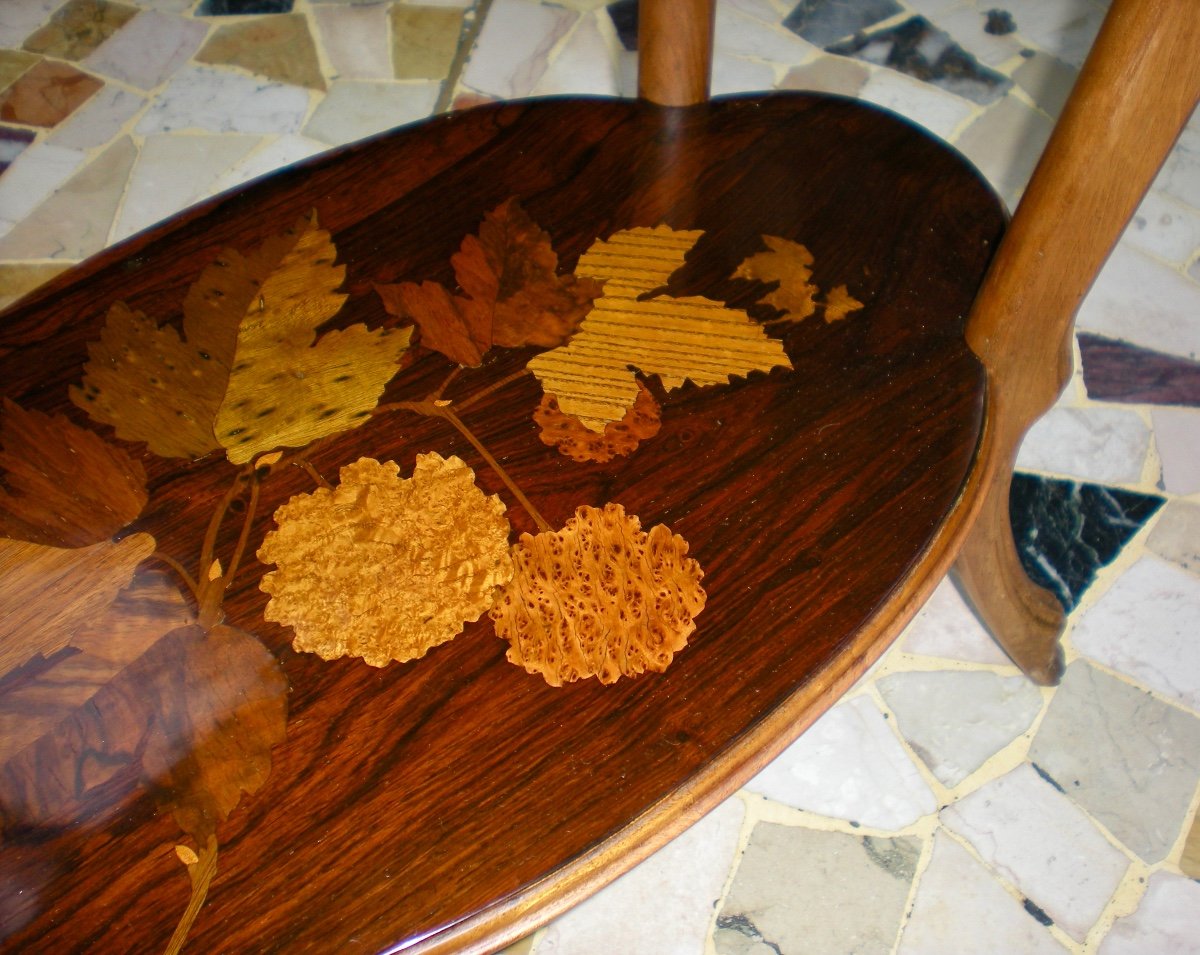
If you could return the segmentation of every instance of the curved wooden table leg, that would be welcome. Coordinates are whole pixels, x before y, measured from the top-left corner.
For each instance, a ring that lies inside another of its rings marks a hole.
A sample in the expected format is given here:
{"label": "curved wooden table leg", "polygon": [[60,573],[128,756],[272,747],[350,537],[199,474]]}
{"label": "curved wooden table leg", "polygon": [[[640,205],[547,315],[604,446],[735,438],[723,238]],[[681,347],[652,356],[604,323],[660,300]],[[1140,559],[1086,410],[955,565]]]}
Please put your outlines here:
{"label": "curved wooden table leg", "polygon": [[1064,615],[1053,597],[1030,581],[1018,561],[1007,508],[1013,463],[1024,433],[1053,404],[1069,377],[1074,314],[1200,98],[1200,23],[1194,0],[1115,0],[968,317],[966,340],[988,370],[989,404],[978,468],[987,491],[976,523],[958,558],[957,571],[973,603],[1001,646],[1036,682],[1055,682],[1061,670],[1057,639]]}

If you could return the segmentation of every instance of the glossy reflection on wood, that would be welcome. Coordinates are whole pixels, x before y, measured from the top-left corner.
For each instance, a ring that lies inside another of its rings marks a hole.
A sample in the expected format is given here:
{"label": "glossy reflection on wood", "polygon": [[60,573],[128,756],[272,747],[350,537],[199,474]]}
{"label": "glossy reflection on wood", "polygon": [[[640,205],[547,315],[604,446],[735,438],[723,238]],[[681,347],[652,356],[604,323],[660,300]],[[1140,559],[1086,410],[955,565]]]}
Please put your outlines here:
{"label": "glossy reflection on wood", "polygon": [[[497,947],[620,872],[734,788],[800,732],[880,651],[948,558],[927,548],[960,494],[982,427],[984,373],[963,342],[963,321],[1005,222],[996,199],[968,167],[921,132],[888,115],[843,101],[784,95],[669,110],[624,101],[551,102],[480,108],[349,148],[192,211],[73,270],[0,323],[0,363],[6,395],[26,409],[61,414],[142,459],[150,499],[130,530],[153,535],[157,552],[193,576],[201,621],[217,587],[225,625],[261,638],[289,684],[286,734],[262,779],[223,781],[223,793],[243,793],[210,845],[197,835],[191,882],[211,878],[184,951],[448,950],[470,944]],[[573,460],[542,441],[534,417],[543,389],[524,368],[539,348],[496,348],[462,371],[415,339],[381,400],[389,412],[315,444],[297,465],[240,470],[217,452],[190,463],[158,457],[90,422],[68,398],[114,301],[162,321],[178,322],[187,290],[224,249],[250,250],[315,211],[345,268],[345,305],[328,327],[400,328],[375,286],[428,281],[456,289],[452,257],[488,214],[513,198],[549,236],[566,272],[595,240],[635,227],[703,231],[666,293],[749,309],[788,358],[719,385],[666,387],[656,374],[635,378],[661,407],[661,425],[630,452],[599,463]],[[375,669],[356,659],[327,660],[291,649],[292,631],[264,620],[263,565],[253,558],[278,506],[363,456],[396,461],[407,476],[419,452],[465,460],[484,494],[499,494],[516,536],[566,524],[579,507],[618,503],[646,529],[660,524],[681,537],[704,572],[705,607],[666,672],[555,687],[511,664],[487,616],[420,660]],[[144,740],[79,739],[71,792],[54,818],[34,817],[5,801],[1,909],[13,951],[162,951],[193,894],[176,849],[185,819],[157,811],[160,788],[204,777],[195,737],[181,733],[147,763]],[[842,321],[777,322],[763,283],[732,276],[746,257],[765,251],[764,234],[806,245],[820,289],[846,288],[864,307]],[[238,690],[264,728],[275,710],[268,667],[260,687]],[[226,579],[244,522],[250,543],[236,576]],[[9,695],[54,655],[2,679]],[[222,561],[211,580],[196,572],[197,553]],[[902,611],[884,626],[871,617],[890,600]],[[215,718],[203,743],[218,746],[228,725]],[[136,664],[122,679],[149,679],[150,663]],[[415,413],[432,394],[448,412]],[[25,773],[26,792],[50,783]],[[214,513],[229,513],[205,542]],[[172,572],[159,557],[144,568]]]}

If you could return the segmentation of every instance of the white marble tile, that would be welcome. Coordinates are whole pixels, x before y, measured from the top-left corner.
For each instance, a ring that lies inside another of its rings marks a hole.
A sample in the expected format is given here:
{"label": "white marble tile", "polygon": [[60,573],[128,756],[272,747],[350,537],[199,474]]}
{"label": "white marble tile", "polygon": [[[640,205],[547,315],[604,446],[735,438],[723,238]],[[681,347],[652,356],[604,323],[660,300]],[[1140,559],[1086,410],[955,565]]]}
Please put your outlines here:
{"label": "white marble tile", "polygon": [[1200,357],[1200,323],[1194,319],[1200,312],[1200,285],[1125,243],[1119,243],[1083,303],[1077,317],[1077,327],[1081,330],[1128,341],[1152,349],[1194,359]]}
{"label": "white marble tile", "polygon": [[790,66],[804,61],[817,53],[819,49],[785,28],[773,26],[763,20],[725,4],[718,3],[715,20],[715,46],[717,51],[722,54],[763,60]]}
{"label": "white marble tile", "polygon": [[879,678],[875,684],[895,716],[902,736],[943,784],[951,789],[978,769],[986,760],[1019,737],[1029,728],[1042,706],[1042,696],[1033,684],[1022,675],[1007,677],[985,672],[936,671],[895,673]]}
{"label": "white marble tile", "polygon": [[1077,409],[1060,405],[1051,410],[1031,428],[1024,438],[1017,459],[1019,469],[1066,475],[1099,482],[1133,484],[1139,482],[1150,443],[1150,430],[1136,413],[1122,409],[1095,405]]}
{"label": "white marble tile", "polygon": [[1192,259],[1200,245],[1200,212],[1160,192],[1152,191],[1145,198],[1123,236],[1124,241],[1175,266],[1185,265]]}
{"label": "white marble tile", "polygon": [[19,49],[26,38],[43,24],[57,7],[62,6],[63,0],[3,0],[0,4],[0,47]]}
{"label": "white marble tile", "polygon": [[986,11],[968,7],[948,12],[936,19],[936,26],[943,30],[964,50],[975,57],[980,63],[993,68],[1005,63],[1020,54],[1023,45],[1015,34],[1001,35],[988,34],[984,29],[987,20]]}
{"label": "white marble tile", "polygon": [[123,195],[137,151],[130,138],[124,135],[80,170],[0,240],[0,258],[61,259],[71,261],[85,258],[105,248],[118,205]]}
{"label": "white marble tile", "polygon": [[897,830],[936,810],[934,795],[895,736],[888,721],[870,699],[862,695],[839,704],[820,718],[806,733],[744,787],[748,790],[794,807],[880,829]]}
{"label": "white marble tile", "polygon": [[931,860],[920,879],[911,913],[902,934],[896,955],[1000,955],[1005,952],[1026,955],[1061,955],[1066,951],[986,869],[953,839],[940,830],[935,833]]}
{"label": "white marble tile", "polygon": [[1161,512],[1147,540],[1147,548],[1162,557],[1196,574],[1200,574],[1200,505],[1178,500],[1169,500]]}
{"label": "white marble tile", "polygon": [[1160,189],[1196,209],[1200,209],[1200,112],[1196,112],[1184,130],[1155,181],[1155,188]]}
{"label": "white marble tile", "polygon": [[1003,7],[1014,16],[1018,34],[1042,49],[1076,66],[1081,65],[1103,19],[1103,8],[1090,0],[1007,0]]}
{"label": "white marble tile", "polygon": [[711,84],[712,96],[730,95],[771,90],[775,81],[775,70],[765,63],[717,52],[714,53]]}
{"label": "white marble tile", "polygon": [[1078,71],[1057,58],[1045,53],[1036,52],[1013,71],[1012,79],[1028,93],[1038,107],[1052,117],[1058,118],[1078,76]]}
{"label": "white marble tile", "polygon": [[208,32],[208,24],[199,20],[192,20],[148,9],[140,13],[92,53],[83,63],[87,68],[102,75],[115,78],[143,90],[153,89],[177,72],[199,48]]}
{"label": "white marble tile", "polygon": [[214,194],[239,186],[250,180],[273,172],[329,149],[328,145],[300,135],[285,135],[256,150],[237,163],[213,182],[210,191]]}
{"label": "white marble tile", "polygon": [[533,91],[534,95],[549,95],[572,94],[612,96],[620,95],[618,70],[608,41],[601,31],[596,15],[590,15],[582,18],[557,55],[538,81]]}
{"label": "white marble tile", "polygon": [[578,16],[576,12],[542,5],[531,0],[494,0],[463,75],[463,82],[474,90],[501,98],[515,98],[529,95],[546,69],[550,51],[570,29]]}
{"label": "white marble tile", "polygon": [[364,6],[313,6],[312,11],[320,42],[335,72],[335,78],[348,79],[388,79],[393,76],[389,40],[388,5],[378,3]]}
{"label": "white marble tile", "polygon": [[162,134],[146,137],[141,153],[134,167],[126,197],[113,232],[114,241],[134,234],[210,195],[214,181],[250,152],[260,141],[258,137],[243,135],[220,135]]}
{"label": "white marble tile", "polygon": [[548,926],[536,943],[536,955],[593,955],[599,951],[629,955],[684,955],[703,951],[714,907],[722,892],[737,849],[744,810],[740,801],[731,798],[644,862]]}
{"label": "white marble tile", "polygon": [[959,8],[971,6],[970,0],[906,0],[906,6],[927,17],[936,19]]}
{"label": "white marble tile", "polygon": [[1160,871],[1151,875],[1144,895],[1136,911],[1131,915],[1117,920],[1099,947],[1099,955],[1200,955],[1200,884],[1175,873]]}
{"label": "white marble tile", "polygon": [[1028,755],[1032,762],[1129,849],[1150,864],[1163,860],[1172,850],[1186,821],[1200,775],[1200,721],[1197,717],[1091,665],[1086,658],[1078,658],[1069,667],[1042,720]]}
{"label": "white marble tile", "polygon": [[905,631],[901,643],[904,650],[913,654],[986,664],[1005,664],[1011,662],[970,608],[952,581],[948,578],[941,582]]}
{"label": "white marble tile", "polygon": [[1073,937],[1081,942],[1104,909],[1128,867],[1128,860],[1103,837],[1083,812],[1025,763],[942,811],[942,823],[968,841],[981,857]]}
{"label": "white marble tile", "polygon": [[1010,209],[1014,209],[1045,146],[1054,125],[1047,115],[1020,102],[1010,95],[993,104],[967,127],[955,140],[955,144],[978,168],[1004,199]]}
{"label": "white marble tile", "polygon": [[1106,593],[1078,619],[1071,633],[1072,644],[1080,652],[1193,709],[1200,711],[1200,602],[1200,578],[1154,556],[1146,555],[1121,575]]}
{"label": "white marble tile", "polygon": [[720,0],[722,5],[739,10],[744,13],[771,24],[781,24],[783,17],[797,4],[783,0],[778,3],[773,3],[769,0]]}
{"label": "white marble tile", "polygon": [[362,81],[341,80],[332,83],[328,92],[304,128],[304,136],[334,145],[350,142],[428,117],[433,110],[441,85],[438,81],[420,81],[381,83]]}
{"label": "white marble tile", "polygon": [[34,143],[23,151],[0,177],[0,236],[7,233],[78,170],[85,160],[85,152],[47,143]]}
{"label": "white marble tile", "polygon": [[1200,409],[1168,407],[1155,407],[1152,414],[1156,445],[1162,465],[1162,478],[1165,489],[1174,494],[1189,495],[1200,491]]}
{"label": "white marble tile", "polygon": [[944,140],[948,140],[954,132],[972,113],[974,107],[968,101],[929,84],[888,68],[874,70],[858,95],[863,99],[886,108],[923,127]]}
{"label": "white marble tile", "polygon": [[56,128],[47,141],[56,145],[83,150],[109,143],[120,130],[146,103],[146,98],[112,84],[106,86],[91,98],[78,110]]}
{"label": "white marble tile", "polygon": [[308,111],[309,93],[303,89],[212,68],[192,65],[181,69],[136,126],[136,132],[146,135],[192,129],[221,133],[293,133],[298,131]]}

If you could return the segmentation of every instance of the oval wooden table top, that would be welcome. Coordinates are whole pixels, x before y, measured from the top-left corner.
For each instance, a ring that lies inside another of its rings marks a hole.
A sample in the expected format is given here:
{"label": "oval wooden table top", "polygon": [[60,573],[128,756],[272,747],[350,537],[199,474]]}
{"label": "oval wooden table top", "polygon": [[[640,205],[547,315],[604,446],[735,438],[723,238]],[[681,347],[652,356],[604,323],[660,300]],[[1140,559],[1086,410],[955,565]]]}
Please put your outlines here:
{"label": "oval wooden table top", "polygon": [[896,117],[848,101],[784,94],[671,110],[622,100],[543,101],[479,108],[361,143],[210,202],[85,263],[6,315],[0,327],[4,538],[0,910],[7,951],[437,951],[501,946],[620,873],[733,790],[789,742],[880,653],[899,625],[875,617],[904,582],[929,573],[931,544],[962,489],[981,431],[985,378],[961,337],[964,317],[1006,220],[997,200],[964,160]]}

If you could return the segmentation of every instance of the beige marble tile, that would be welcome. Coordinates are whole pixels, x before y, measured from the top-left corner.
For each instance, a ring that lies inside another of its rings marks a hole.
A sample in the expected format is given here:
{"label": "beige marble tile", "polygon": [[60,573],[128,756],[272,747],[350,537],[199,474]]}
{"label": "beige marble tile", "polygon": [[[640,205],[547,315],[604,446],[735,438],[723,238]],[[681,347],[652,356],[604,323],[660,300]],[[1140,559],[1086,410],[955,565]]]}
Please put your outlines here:
{"label": "beige marble tile", "polygon": [[463,14],[456,9],[410,5],[394,5],[391,10],[393,74],[399,79],[442,79],[446,77],[458,48],[463,22]]}
{"label": "beige marble tile", "polygon": [[850,96],[857,95],[869,78],[869,70],[858,61],[843,57],[823,56],[816,60],[791,69],[778,85],[778,89],[815,91]]}
{"label": "beige marble tile", "polygon": [[129,136],[119,139],[73,177],[0,240],[0,258],[43,258],[77,260],[85,258],[104,248],[137,151]]}
{"label": "beige marble tile", "polygon": [[26,39],[24,45],[26,50],[68,60],[80,60],[88,55],[115,33],[138,13],[138,8],[109,0],[71,0],[56,11],[49,22]]}
{"label": "beige marble tile", "polygon": [[380,83],[341,80],[332,84],[329,93],[316,109],[303,131],[306,136],[333,145],[347,143],[398,126],[428,117],[433,110],[441,85],[432,81],[417,83]]}
{"label": "beige marble tile", "polygon": [[0,92],[6,89],[42,59],[40,55],[16,50],[0,50]]}
{"label": "beige marble tile", "polygon": [[325,90],[325,82],[321,72],[307,18],[301,13],[284,14],[222,25],[205,44],[195,58],[199,62],[217,65],[232,65],[283,83],[319,90]]}
{"label": "beige marble tile", "polygon": [[70,262],[61,264],[0,264],[0,309],[6,308],[70,267]]}
{"label": "beige marble tile", "polygon": [[99,90],[103,85],[101,81],[64,63],[44,60],[29,68],[0,98],[0,120],[42,127],[52,127],[63,120]]}
{"label": "beige marble tile", "polygon": [[335,72],[335,78],[356,79],[385,79],[393,76],[389,40],[389,8],[382,3],[360,6],[315,6],[311,8],[321,46]]}
{"label": "beige marble tile", "polygon": [[178,71],[196,51],[208,33],[209,25],[203,21],[192,20],[155,10],[145,10],[116,35],[88,57],[84,64],[89,70],[114,78],[143,90],[150,90],[158,86]]}
{"label": "beige marble tile", "polygon": [[546,69],[550,52],[572,27],[579,16],[576,12],[543,5],[527,0],[493,0],[492,7],[473,49],[463,75],[463,83],[476,92],[501,98],[515,98],[529,95]]}

